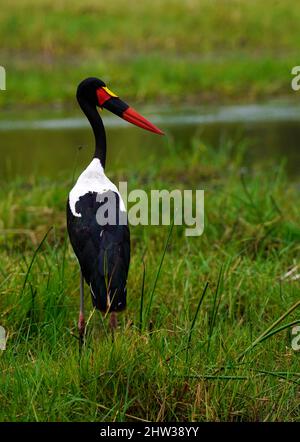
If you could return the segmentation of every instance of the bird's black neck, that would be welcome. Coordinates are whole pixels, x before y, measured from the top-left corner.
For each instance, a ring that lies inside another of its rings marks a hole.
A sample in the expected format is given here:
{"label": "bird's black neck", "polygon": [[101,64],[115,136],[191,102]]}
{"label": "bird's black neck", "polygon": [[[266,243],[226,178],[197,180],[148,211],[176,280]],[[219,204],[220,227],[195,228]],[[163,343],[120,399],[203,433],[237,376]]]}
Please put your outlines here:
{"label": "bird's black neck", "polygon": [[105,167],[106,157],[106,136],[104,126],[101,118],[96,108],[87,102],[79,102],[81,108],[85,114],[91,125],[94,133],[95,139],[95,149],[94,158],[99,159],[104,170]]}

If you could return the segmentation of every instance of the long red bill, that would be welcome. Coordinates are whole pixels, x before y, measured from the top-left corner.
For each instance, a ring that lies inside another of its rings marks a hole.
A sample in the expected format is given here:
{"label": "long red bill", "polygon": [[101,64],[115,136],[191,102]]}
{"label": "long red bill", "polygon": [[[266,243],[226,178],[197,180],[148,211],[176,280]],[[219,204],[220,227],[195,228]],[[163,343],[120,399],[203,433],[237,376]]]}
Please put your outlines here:
{"label": "long red bill", "polygon": [[131,123],[142,128],[155,133],[157,134],[164,135],[164,132],[163,132],[149,121],[135,111],[133,108],[130,107],[122,113],[122,118]]}

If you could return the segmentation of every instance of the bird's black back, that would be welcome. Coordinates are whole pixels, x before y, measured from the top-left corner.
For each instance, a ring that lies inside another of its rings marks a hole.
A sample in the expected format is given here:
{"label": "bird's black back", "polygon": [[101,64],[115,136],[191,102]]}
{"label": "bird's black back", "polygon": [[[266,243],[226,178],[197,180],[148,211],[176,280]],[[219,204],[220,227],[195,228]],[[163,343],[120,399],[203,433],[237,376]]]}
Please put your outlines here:
{"label": "bird's black back", "polygon": [[[115,192],[109,191],[100,195],[95,192],[89,192],[79,198],[76,204],[76,211],[82,217],[74,216],[70,209],[69,200],[67,204],[67,227],[71,243],[80,265],[82,273],[91,290],[93,305],[98,309],[102,311],[118,311],[123,310],[126,306],[126,288],[130,257],[130,234],[126,219],[126,224],[122,225],[122,219],[124,223],[124,212],[120,212],[120,196]],[[104,206],[109,201],[115,201],[115,207],[108,206],[116,212],[115,225],[109,224],[103,225],[99,224],[99,214]]]}

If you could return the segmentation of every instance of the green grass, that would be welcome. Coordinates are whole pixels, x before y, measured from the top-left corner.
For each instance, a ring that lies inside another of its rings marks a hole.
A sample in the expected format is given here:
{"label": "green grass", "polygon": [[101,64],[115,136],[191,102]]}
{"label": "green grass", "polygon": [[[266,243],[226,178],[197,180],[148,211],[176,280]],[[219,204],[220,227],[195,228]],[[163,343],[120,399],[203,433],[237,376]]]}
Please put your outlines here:
{"label": "green grass", "polygon": [[292,67],[298,64],[300,6],[292,0],[280,1],[270,0],[262,1],[230,0],[226,1],[196,0],[144,0],[140,2],[130,2],[126,0],[115,0],[107,2],[96,0],[69,0],[52,1],[12,0],[2,8],[0,20],[0,61],[7,71],[7,91],[0,94],[1,103],[6,106],[64,104],[73,103],[76,85],[86,76],[94,75],[104,79],[118,93],[128,99],[177,102],[188,101],[198,104],[210,101],[249,101],[281,95],[294,94],[290,86]]}
{"label": "green grass", "polygon": [[[186,158],[183,149],[171,144],[168,162],[151,160],[140,176],[127,172],[129,187],[158,188],[205,188],[205,231],[201,237],[186,238],[183,227],[152,226],[131,227],[132,257],[128,286],[128,309],[120,317],[120,324],[113,343],[109,334],[107,321],[91,309],[90,295],[86,292],[87,315],[91,315],[87,330],[86,344],[80,358],[77,335],[77,321],[79,301],[79,269],[66,236],[65,221],[65,200],[72,181],[38,179],[26,182],[19,180],[2,185],[0,192],[0,275],[0,323],[8,332],[7,350],[0,353],[0,421],[65,421],[136,420],[165,421],[169,420],[216,421],[299,421],[299,354],[291,349],[291,324],[299,319],[299,281],[280,277],[298,262],[300,238],[298,192],[288,181],[282,166],[264,169],[258,165],[245,169],[245,148],[227,143],[215,150],[195,139]],[[124,171],[107,172],[115,181],[124,176]],[[143,284],[143,260],[145,264],[145,276]]]}

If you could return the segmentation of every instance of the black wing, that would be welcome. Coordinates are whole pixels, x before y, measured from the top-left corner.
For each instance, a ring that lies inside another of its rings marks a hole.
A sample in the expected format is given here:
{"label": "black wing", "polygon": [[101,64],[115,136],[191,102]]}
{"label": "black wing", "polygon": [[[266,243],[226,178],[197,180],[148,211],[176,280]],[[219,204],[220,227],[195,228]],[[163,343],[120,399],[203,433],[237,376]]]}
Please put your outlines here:
{"label": "black wing", "polygon": [[[76,204],[76,211],[81,217],[74,216],[70,209],[69,200],[67,204],[67,226],[70,240],[81,267],[82,273],[91,290],[93,305],[101,311],[120,311],[126,307],[126,288],[130,257],[130,234],[125,213],[119,210],[120,199],[117,193],[109,191],[102,194],[94,192],[89,192],[79,198]],[[101,218],[110,219],[108,224],[103,225]],[[111,214],[115,214],[115,220],[110,218]],[[126,224],[122,225],[120,220],[124,223],[124,214]]]}

